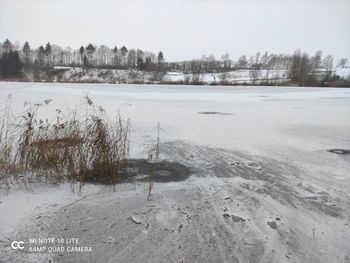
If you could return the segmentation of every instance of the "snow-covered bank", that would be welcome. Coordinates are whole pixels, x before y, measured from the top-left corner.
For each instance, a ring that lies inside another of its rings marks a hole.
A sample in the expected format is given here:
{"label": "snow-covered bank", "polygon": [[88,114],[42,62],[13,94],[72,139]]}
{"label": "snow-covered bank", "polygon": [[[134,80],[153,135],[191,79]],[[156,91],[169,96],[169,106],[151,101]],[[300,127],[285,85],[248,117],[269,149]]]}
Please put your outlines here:
{"label": "snow-covered bank", "polygon": [[[0,236],[4,237],[7,234],[11,233],[17,226],[21,224],[21,221],[29,217],[34,213],[44,213],[54,207],[71,202],[79,198],[80,198],[77,194],[79,186],[75,185],[75,192],[73,187],[68,184],[64,184],[56,186],[41,184],[43,185],[27,185],[24,189],[15,184],[10,186],[11,188],[7,190],[2,189],[0,198],[1,202],[0,224]],[[85,196],[88,193],[96,192],[98,188],[89,185],[84,192]]]}
{"label": "snow-covered bank", "polygon": [[[109,69],[93,68],[71,67],[61,67],[57,66],[52,69],[48,69],[40,73],[34,71],[30,73],[28,72],[26,77],[27,81],[57,82],[72,83],[129,83],[133,84],[137,83],[144,84],[184,84],[229,85],[259,85],[264,84],[275,85],[283,83],[285,85],[297,85],[297,83],[289,82],[289,74],[288,70],[266,70],[262,69],[257,71],[253,71],[249,69],[240,69],[216,73],[195,73],[173,72],[144,71],[137,69]],[[335,79],[346,81],[350,81],[350,68],[336,68],[333,73]],[[317,75],[321,77],[325,74],[324,70],[320,70]]]}
{"label": "snow-covered bank", "polygon": [[[350,206],[349,195],[343,178],[326,179],[331,175],[307,173],[299,167],[271,159],[247,155],[237,152],[193,145],[185,142],[162,143],[163,157],[182,162],[191,167],[193,174],[187,181],[173,183],[155,184],[151,201],[147,201],[147,183],[119,184],[115,193],[108,187],[102,191],[87,194],[82,198],[66,203],[50,203],[26,219],[26,223],[2,240],[4,246],[0,246],[0,252],[5,260],[13,262],[88,262],[174,262],[180,260],[192,262],[290,262],[346,262],[349,256],[348,246],[350,242],[349,213]],[[67,252],[75,246],[70,243],[41,245],[49,250],[40,252],[27,251],[36,247],[29,239],[52,238],[56,240],[67,240],[78,238],[78,247],[92,249],[88,252]],[[25,247],[24,251],[12,251],[8,244],[13,240],[24,240]],[[53,252],[47,251],[58,247],[62,249]]]}
{"label": "snow-covered bank", "polygon": [[[94,102],[102,106],[112,115],[119,109],[124,117],[130,117],[133,128],[131,146],[131,157],[146,157],[147,147],[156,139],[156,122],[161,123],[161,157],[179,162],[191,168],[193,174],[187,181],[155,184],[151,202],[147,201],[147,184],[141,183],[118,185],[116,192],[102,188],[91,193],[86,188],[86,198],[69,205],[80,198],[66,190],[42,189],[39,200],[30,194],[27,199],[41,208],[32,211],[32,204],[24,214],[8,213],[8,217],[0,217],[4,224],[13,217],[13,225],[1,242],[0,253],[9,262],[46,262],[50,258],[58,262],[182,262],[347,262],[349,258],[350,233],[349,156],[330,152],[329,148],[350,149],[350,89],[300,88],[214,87],[70,84],[0,83],[0,99],[12,93],[14,112],[21,112],[25,100],[35,103],[49,98],[54,100],[41,115],[49,118],[56,109],[74,108],[87,92]],[[9,246],[11,240],[40,237],[80,238],[81,246],[92,246],[93,253],[33,253],[13,251]],[[0,213],[7,213],[10,204],[17,204],[23,194],[10,191],[8,196],[1,196]],[[127,218],[135,216],[142,223],[138,224]]]}

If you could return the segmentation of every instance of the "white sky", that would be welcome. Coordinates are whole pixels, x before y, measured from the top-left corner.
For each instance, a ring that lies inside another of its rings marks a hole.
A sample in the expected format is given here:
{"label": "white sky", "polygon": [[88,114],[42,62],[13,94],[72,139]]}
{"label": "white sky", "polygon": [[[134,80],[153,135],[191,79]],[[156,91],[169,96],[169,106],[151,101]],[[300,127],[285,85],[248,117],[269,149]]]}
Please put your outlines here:
{"label": "white sky", "polygon": [[250,55],[258,51],[262,52],[267,51],[278,53],[292,53],[297,47],[312,53],[319,49],[325,54],[350,58],[350,0],[201,0],[68,0],[0,0],[0,42],[7,38],[13,42],[18,39],[23,44],[27,39],[33,48],[49,42],[63,46],[69,46],[76,48],[91,42],[98,45],[104,44],[112,47],[125,45],[129,48],[139,48],[153,52],[163,51],[167,61],[190,59],[212,54],[218,57],[227,52],[235,59],[242,54]]}

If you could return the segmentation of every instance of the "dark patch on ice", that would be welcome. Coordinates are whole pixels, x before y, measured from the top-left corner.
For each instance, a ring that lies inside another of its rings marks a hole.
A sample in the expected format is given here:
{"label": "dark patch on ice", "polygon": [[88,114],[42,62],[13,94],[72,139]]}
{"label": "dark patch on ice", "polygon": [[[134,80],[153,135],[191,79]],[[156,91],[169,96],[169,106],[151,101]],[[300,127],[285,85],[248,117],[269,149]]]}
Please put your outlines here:
{"label": "dark patch on ice", "polygon": [[244,222],[247,221],[243,218],[235,215],[231,215],[232,220],[235,222]]}
{"label": "dark patch on ice", "polygon": [[200,114],[215,115],[234,115],[230,113],[219,112],[197,112]]}
{"label": "dark patch on ice", "polygon": [[329,152],[341,155],[345,155],[350,154],[350,150],[346,149],[328,149],[330,150],[326,150]]}
{"label": "dark patch on ice", "polygon": [[156,164],[148,162],[148,160],[144,159],[131,159],[127,161],[125,168],[119,170],[118,174],[114,181],[111,174],[102,174],[94,173],[94,171],[88,171],[84,181],[89,183],[112,184],[113,182],[118,183],[127,183],[137,181],[149,181],[152,174],[154,182],[170,182],[181,181],[185,180],[189,177],[191,173],[189,168],[181,164],[176,162],[162,161]]}
{"label": "dark patch on ice", "polygon": [[266,223],[273,229],[277,229],[277,223],[274,221],[270,221]]}

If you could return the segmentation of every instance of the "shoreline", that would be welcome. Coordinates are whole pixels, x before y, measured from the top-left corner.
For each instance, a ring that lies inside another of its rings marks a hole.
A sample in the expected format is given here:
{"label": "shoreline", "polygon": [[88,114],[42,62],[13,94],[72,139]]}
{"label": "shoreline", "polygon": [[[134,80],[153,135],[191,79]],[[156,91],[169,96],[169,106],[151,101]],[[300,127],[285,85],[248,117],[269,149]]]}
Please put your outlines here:
{"label": "shoreline", "polygon": [[86,84],[115,85],[119,86],[120,85],[144,85],[167,86],[192,86],[197,87],[195,86],[210,87],[274,87],[297,88],[350,88],[350,83],[345,86],[340,85],[336,86],[327,85],[313,86],[288,85],[284,85],[283,83],[275,83],[277,84],[267,83],[256,84],[246,83],[230,83],[226,84],[214,83],[204,83],[196,84],[192,83],[176,82],[138,82],[140,81],[132,82],[121,82],[117,83],[96,81],[74,81],[70,82],[66,81],[36,81],[14,80],[15,79],[8,80],[4,79],[0,79],[0,82],[7,83],[22,83],[45,84]]}

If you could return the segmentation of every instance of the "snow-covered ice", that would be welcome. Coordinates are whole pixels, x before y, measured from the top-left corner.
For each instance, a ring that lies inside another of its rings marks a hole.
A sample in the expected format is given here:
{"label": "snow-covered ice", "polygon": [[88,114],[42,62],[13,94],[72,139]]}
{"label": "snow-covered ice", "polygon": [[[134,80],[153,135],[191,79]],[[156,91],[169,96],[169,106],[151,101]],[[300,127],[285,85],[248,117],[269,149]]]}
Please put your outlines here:
{"label": "snow-covered ice", "polygon": [[[34,188],[29,190],[14,189],[0,195],[0,215],[1,233],[0,253],[7,262],[45,262],[52,257],[55,262],[264,262],[350,262],[350,228],[350,155],[333,154],[329,149],[350,149],[350,89],[281,87],[232,87],[125,85],[8,83],[2,82],[0,86],[0,101],[4,100],[8,94],[12,93],[14,111],[21,112],[25,99],[34,103],[50,98],[54,101],[41,114],[52,118],[56,108],[71,109],[80,104],[83,96],[88,93],[95,103],[102,106],[112,115],[119,109],[123,117],[130,117],[132,126],[131,157],[146,157],[145,147],[155,140],[157,121],[161,126],[161,157],[181,163],[192,168],[193,175],[185,181],[155,184],[151,201],[147,201],[147,187],[146,183],[124,184],[118,185],[116,193],[103,186],[83,187],[84,199],[69,191],[69,186]],[[15,238],[27,239],[41,235],[47,237],[79,237],[83,246],[93,246],[93,253],[33,253],[13,251],[8,243]],[[133,216],[142,222],[138,225],[127,219]],[[22,203],[28,204],[23,210],[18,208]],[[243,218],[237,222],[232,219]],[[230,217],[223,217],[226,212]]]}

